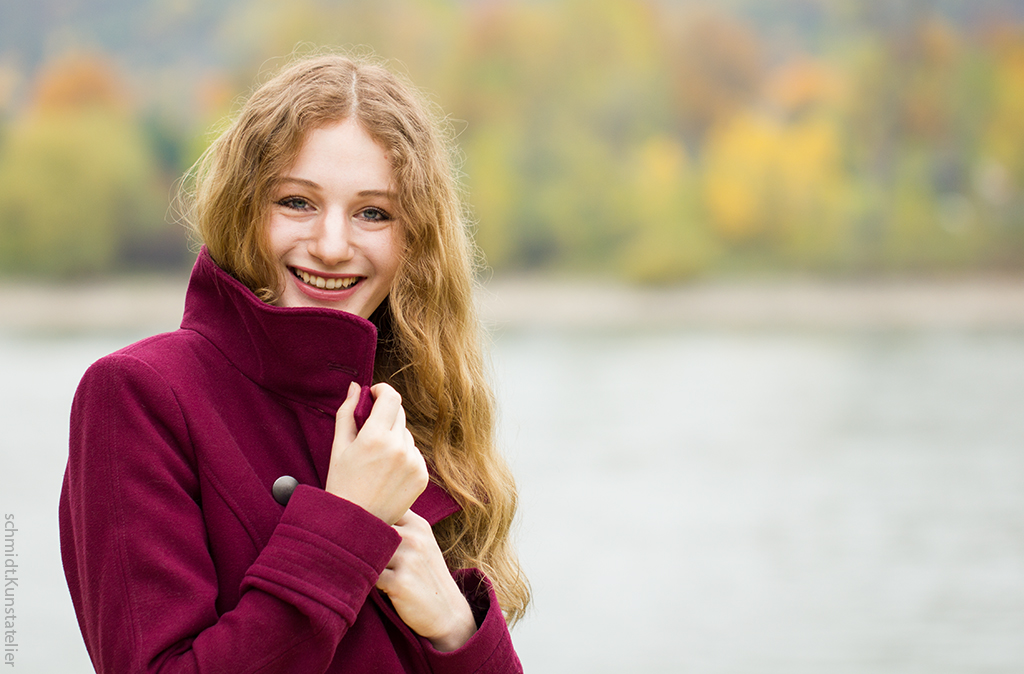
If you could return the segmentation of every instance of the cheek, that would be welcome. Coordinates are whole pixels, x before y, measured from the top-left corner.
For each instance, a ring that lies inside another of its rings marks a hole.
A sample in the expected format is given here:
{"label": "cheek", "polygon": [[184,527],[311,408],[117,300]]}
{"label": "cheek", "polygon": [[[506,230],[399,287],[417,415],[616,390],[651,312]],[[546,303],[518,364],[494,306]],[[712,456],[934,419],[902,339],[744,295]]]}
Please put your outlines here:
{"label": "cheek", "polygon": [[267,249],[270,254],[275,260],[283,255],[287,251],[285,227],[276,219],[272,217],[268,221],[265,232]]}
{"label": "cheek", "polygon": [[287,218],[270,218],[265,234],[267,249],[273,261],[278,262],[290,254],[304,250],[307,237],[303,226]]}
{"label": "cheek", "polygon": [[400,265],[405,246],[404,237],[397,226],[388,231],[387,236],[382,238],[378,253],[377,266],[379,273],[387,279],[388,286],[390,286]]}

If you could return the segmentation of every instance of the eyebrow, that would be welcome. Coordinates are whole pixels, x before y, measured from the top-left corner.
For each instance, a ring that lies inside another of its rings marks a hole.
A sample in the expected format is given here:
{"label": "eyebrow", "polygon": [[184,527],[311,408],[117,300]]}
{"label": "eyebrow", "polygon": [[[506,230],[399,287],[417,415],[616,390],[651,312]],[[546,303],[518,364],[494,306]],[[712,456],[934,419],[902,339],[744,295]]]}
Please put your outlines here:
{"label": "eyebrow", "polygon": [[[283,184],[288,183],[303,186],[315,190],[322,190],[322,187],[316,182],[306,179],[295,177],[285,176],[278,179],[278,184]],[[364,198],[369,197],[381,197],[393,200],[397,197],[396,193],[386,190],[364,190],[357,193],[357,196]]]}
{"label": "eyebrow", "polygon": [[397,197],[395,192],[384,190],[363,190],[358,193],[358,196],[363,197],[367,197],[378,196],[393,200]]}

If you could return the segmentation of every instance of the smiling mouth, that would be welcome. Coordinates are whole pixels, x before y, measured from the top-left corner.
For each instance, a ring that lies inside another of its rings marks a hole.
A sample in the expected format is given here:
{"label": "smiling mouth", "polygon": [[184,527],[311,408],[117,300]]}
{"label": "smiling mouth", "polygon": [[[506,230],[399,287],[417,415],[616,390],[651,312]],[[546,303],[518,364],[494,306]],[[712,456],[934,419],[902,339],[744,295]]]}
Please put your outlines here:
{"label": "smiling mouth", "polygon": [[362,277],[354,276],[338,278],[327,278],[315,275],[299,269],[291,268],[292,273],[298,278],[308,285],[321,289],[332,290],[348,289],[360,281]]}

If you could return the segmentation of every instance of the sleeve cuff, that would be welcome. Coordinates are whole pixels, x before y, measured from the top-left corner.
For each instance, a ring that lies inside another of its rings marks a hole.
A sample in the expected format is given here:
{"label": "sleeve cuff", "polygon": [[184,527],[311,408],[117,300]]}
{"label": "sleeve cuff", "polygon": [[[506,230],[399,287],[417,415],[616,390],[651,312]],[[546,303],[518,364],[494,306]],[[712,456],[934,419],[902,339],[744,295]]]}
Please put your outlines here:
{"label": "sleeve cuff", "polygon": [[242,584],[243,593],[248,586],[261,589],[301,608],[312,603],[319,604],[352,621],[402,539],[394,529],[355,504],[308,485],[301,485],[296,488],[270,540],[249,570]]}
{"label": "sleeve cuff", "polygon": [[459,649],[449,652],[438,652],[427,639],[419,637],[433,674],[465,674],[471,672],[500,674],[522,673],[522,667],[513,648],[507,625],[490,582],[478,569],[456,571],[454,577],[472,609],[478,625],[477,632]]}

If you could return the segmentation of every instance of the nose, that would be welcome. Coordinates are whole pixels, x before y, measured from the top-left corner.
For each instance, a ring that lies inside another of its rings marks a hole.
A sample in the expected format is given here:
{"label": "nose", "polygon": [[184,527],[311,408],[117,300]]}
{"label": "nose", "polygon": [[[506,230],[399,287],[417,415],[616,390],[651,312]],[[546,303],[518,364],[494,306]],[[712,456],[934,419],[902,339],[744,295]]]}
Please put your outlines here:
{"label": "nose", "polygon": [[313,237],[309,240],[308,249],[311,254],[329,267],[353,258],[352,231],[351,224],[342,212],[328,212],[322,220]]}

